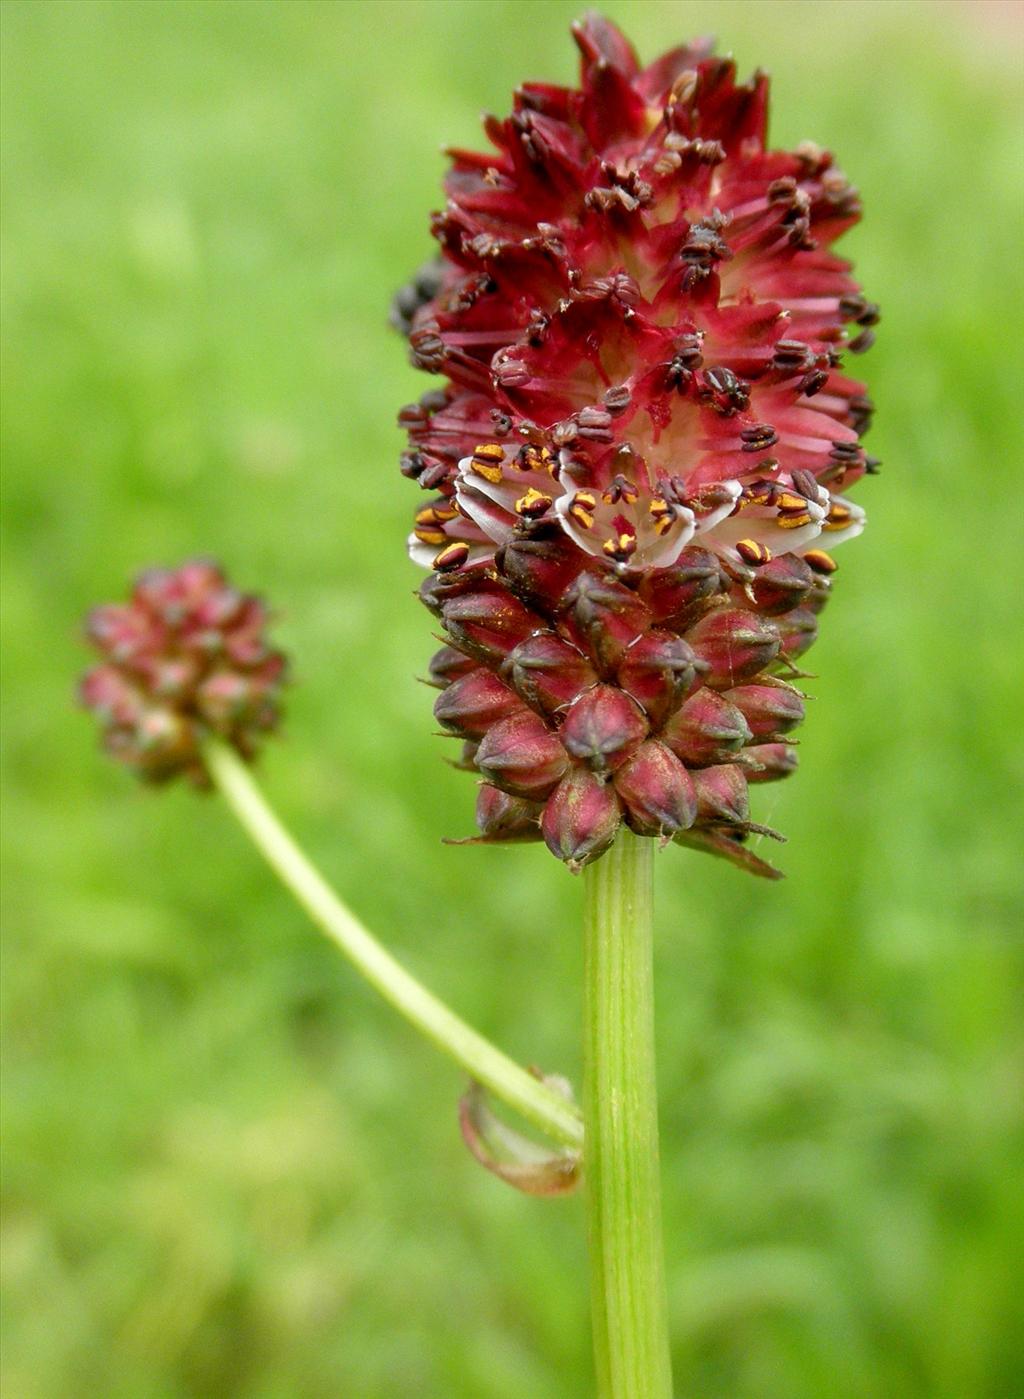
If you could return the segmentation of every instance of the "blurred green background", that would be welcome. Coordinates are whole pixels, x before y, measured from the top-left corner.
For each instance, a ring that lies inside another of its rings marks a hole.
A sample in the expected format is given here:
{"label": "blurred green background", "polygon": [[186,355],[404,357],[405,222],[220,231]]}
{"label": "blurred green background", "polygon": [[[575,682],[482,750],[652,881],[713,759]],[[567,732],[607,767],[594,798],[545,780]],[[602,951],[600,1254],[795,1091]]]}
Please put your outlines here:
{"label": "blurred green background", "polygon": [[[279,637],[298,659],[287,735],[262,764],[266,789],[346,897],[417,972],[515,1055],[579,1077],[580,885],[537,849],[448,849],[438,838],[471,830],[472,782],[444,765],[420,674],[433,644],[402,544],[418,492],[397,474],[396,408],[427,388],[384,323],[389,295],[427,252],[445,142],[475,143],[480,109],[503,110],[521,77],[571,78],[570,3],[35,3],[4,7],[6,508],[5,1393],[11,1399],[61,1396],[568,1399],[591,1394],[582,1206],[518,1197],[472,1164],[455,1129],[459,1077],[378,1005],[281,892],[215,800],[144,792],[97,755],[91,723],[71,708],[79,613],[95,600],[119,597],[137,566],[211,552],[280,605]],[[861,489],[872,525],[847,551],[813,664],[820,676],[796,780],[761,792],[758,814],[788,833],[784,885],[764,886],[699,855],[670,850],[659,863],[658,1028],[672,1321],[679,1392],[711,1399],[970,1399],[1021,1394],[1022,1086],[1020,867],[1013,818],[1021,773],[1019,677],[1013,663],[1020,539],[1020,7],[953,3],[642,3],[608,3],[646,56],[710,29],[747,71],[761,64],[775,75],[775,141],[834,147],[863,191],[868,216],[846,245],[886,318],[864,369],[881,410],[870,443],[886,467]]]}

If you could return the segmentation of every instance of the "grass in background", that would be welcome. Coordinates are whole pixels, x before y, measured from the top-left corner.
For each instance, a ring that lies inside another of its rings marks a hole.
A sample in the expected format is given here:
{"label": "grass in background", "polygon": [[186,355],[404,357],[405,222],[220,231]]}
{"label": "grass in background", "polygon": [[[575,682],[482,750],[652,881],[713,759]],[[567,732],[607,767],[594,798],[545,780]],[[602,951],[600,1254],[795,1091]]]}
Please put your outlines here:
{"label": "grass in background", "polygon": [[[57,4],[44,0],[5,8],[6,939],[4,964],[6,1392],[11,1398],[110,1397],[583,1399],[591,1390],[580,1204],[519,1198],[472,1165],[454,1126],[458,1080],[363,990],[274,885],[216,802],[142,792],[95,754],[89,722],[70,711],[78,615],[143,565],[209,551],[281,607],[280,639],[297,657],[288,736],[262,764],[265,786],[359,913],[442,994],[519,1058],[579,1076],[579,885],[537,850],[445,849],[438,837],[471,829],[472,782],[441,763],[427,690],[413,683],[432,647],[402,544],[417,492],[397,475],[396,407],[426,389],[384,323],[388,295],[428,251],[427,211],[437,204],[441,142],[476,143],[480,109],[502,109],[522,77],[571,78],[567,3]],[[836,149],[865,195],[867,219],[846,243],[886,319],[864,368],[881,408],[870,446],[886,467],[860,489],[872,526],[847,552],[813,660],[820,680],[794,781],[759,794],[759,815],[788,832],[785,885],[769,888],[676,849],[659,861],[659,1030],[671,1304],[680,1390],[710,1399],[997,1399],[1024,1386],[1015,1272],[1024,1242],[1020,1161],[1020,870],[1012,819],[1022,755],[1011,637],[1018,619],[1019,463],[1019,10],[948,3],[677,4],[608,3],[646,54],[713,27],[742,64],[775,74],[775,141],[811,138]]]}

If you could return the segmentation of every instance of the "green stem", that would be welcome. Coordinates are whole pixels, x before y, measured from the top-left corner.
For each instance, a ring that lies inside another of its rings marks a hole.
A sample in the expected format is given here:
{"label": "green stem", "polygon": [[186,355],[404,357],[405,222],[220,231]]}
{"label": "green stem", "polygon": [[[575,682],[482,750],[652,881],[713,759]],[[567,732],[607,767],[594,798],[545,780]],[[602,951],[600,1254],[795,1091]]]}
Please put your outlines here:
{"label": "green stem", "polygon": [[653,1017],[652,935],[654,840],[636,837],[624,827],[610,852],[585,870],[585,1029],[584,1118],[587,1126],[583,1168],[587,1190],[593,1326],[599,1399],[672,1399],[661,1217]]}
{"label": "green stem", "polygon": [[333,940],[359,972],[407,1021],[484,1086],[535,1126],[566,1147],[580,1148],[584,1137],[580,1109],[525,1070],[470,1027],[404,969],[356,919],[312,865],[267,804],[247,768],[231,748],[212,738],[205,746],[205,758],[212,779],[263,856],[319,928]]}

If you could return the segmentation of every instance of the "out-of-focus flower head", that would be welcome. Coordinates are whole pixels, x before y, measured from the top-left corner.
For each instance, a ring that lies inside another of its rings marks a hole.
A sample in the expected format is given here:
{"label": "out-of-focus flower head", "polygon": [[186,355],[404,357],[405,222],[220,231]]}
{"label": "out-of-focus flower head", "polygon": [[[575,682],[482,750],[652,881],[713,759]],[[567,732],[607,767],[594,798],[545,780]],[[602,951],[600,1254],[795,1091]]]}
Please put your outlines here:
{"label": "out-of-focus flower head", "polygon": [[163,782],[181,773],[200,787],[208,784],[200,745],[209,734],[221,737],[249,760],[263,736],[277,726],[287,659],[270,647],[264,634],[269,615],[261,599],[235,591],[215,562],[194,559],[175,569],[151,569],[138,576],[128,603],[93,608],[86,621],[86,637],[104,659],[85,674],[78,689],[82,703],[100,718],[106,750],[148,782]]}
{"label": "out-of-focus flower head", "polygon": [[484,840],[539,838],[575,868],[604,851],[624,818],[635,831],[701,845],[762,873],[771,872],[741,846],[750,829],[747,784],[786,776],[797,760],[786,736],[803,717],[796,662],[813,641],[835,568],[830,549],[862,531],[865,513],[845,493],[877,465],[860,444],[873,410],[864,385],[842,371],[843,356],[869,348],[879,309],[864,297],[831,244],[860,217],[857,193],[826,151],[805,142],[793,154],[766,149],[768,78],[737,84],[733,62],[713,57],[705,41],[671,51],[645,69],[614,25],[590,15],[573,30],[582,58],[579,89],[524,83],[508,119],[486,118],[489,153],[453,150],[446,206],[432,221],[441,256],[396,297],[392,318],[407,333],[414,364],[446,381],[399,416],[410,438],[402,469],[432,495],[416,516],[409,552],[432,573],[422,592],[450,642],[433,663],[440,723],[466,741],[464,763],[484,777],[477,819]]}

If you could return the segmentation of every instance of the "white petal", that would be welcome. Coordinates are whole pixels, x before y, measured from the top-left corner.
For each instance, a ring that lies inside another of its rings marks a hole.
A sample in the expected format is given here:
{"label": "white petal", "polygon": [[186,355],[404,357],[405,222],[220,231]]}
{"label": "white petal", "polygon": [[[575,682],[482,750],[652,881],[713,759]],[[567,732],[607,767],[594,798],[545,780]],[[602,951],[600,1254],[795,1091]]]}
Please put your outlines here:
{"label": "white petal", "polygon": [[851,514],[850,522],[843,529],[822,531],[821,544],[830,549],[837,545],[857,536],[863,531],[866,523],[866,513],[861,507],[846,499],[838,496],[833,496],[834,502],[843,506],[849,510]]}

